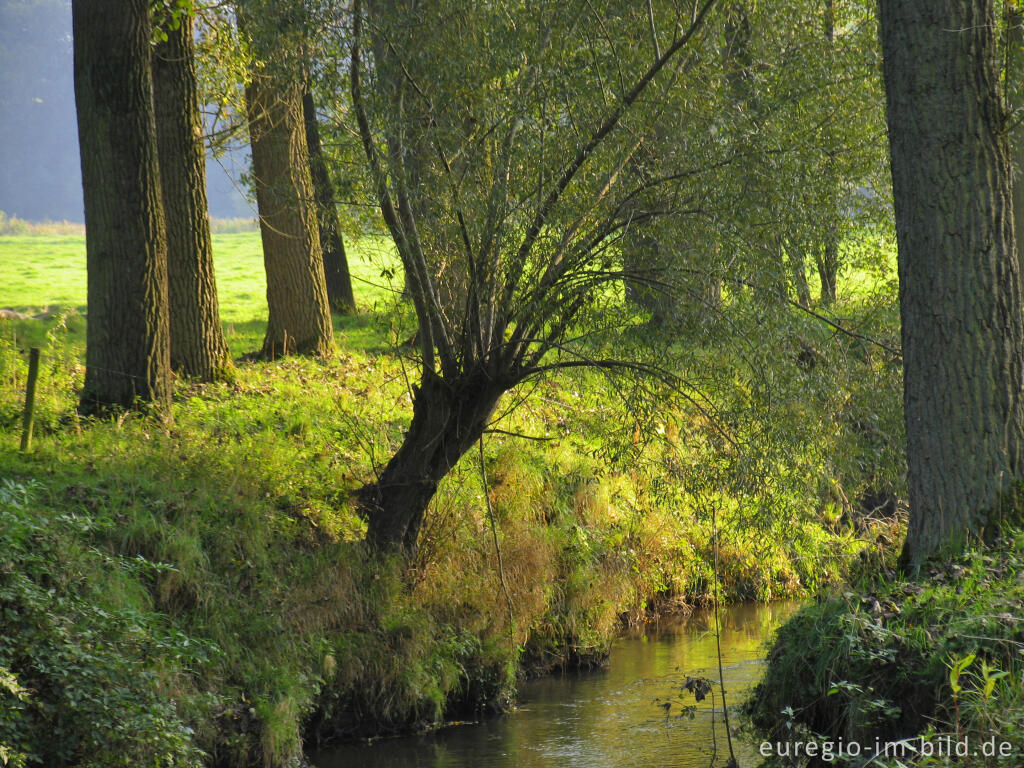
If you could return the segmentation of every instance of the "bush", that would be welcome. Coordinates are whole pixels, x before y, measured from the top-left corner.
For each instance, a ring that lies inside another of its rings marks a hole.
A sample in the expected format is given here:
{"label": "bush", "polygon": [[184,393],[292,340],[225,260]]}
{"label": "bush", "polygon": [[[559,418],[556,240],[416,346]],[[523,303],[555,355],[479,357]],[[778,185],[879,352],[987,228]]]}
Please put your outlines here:
{"label": "bush", "polygon": [[[1020,650],[1020,606],[1024,600],[1024,535],[1017,534],[931,570],[923,581],[882,584],[863,593],[849,591],[803,609],[779,629],[768,658],[767,673],[744,707],[755,732],[772,743],[811,739],[835,744],[840,739],[867,745],[905,740],[913,746],[947,737],[977,745],[992,738],[1012,745],[1012,755],[978,755],[972,766],[1019,765],[1024,719],[1024,656]],[[949,759],[930,758],[925,765],[958,765],[956,754]],[[899,765],[898,761],[876,758],[873,765]],[[765,765],[792,765],[789,761],[776,760]]]}
{"label": "bush", "polygon": [[0,756],[13,765],[104,767],[145,765],[155,767],[201,766],[202,753],[192,745],[192,730],[182,721],[170,692],[181,663],[197,664],[209,650],[176,632],[163,628],[155,615],[135,607],[118,606],[103,596],[102,582],[125,575],[130,579],[161,567],[143,559],[114,558],[79,546],[74,537],[87,531],[91,523],[73,515],[42,516],[32,511],[31,487],[7,481],[0,484],[0,746]]}

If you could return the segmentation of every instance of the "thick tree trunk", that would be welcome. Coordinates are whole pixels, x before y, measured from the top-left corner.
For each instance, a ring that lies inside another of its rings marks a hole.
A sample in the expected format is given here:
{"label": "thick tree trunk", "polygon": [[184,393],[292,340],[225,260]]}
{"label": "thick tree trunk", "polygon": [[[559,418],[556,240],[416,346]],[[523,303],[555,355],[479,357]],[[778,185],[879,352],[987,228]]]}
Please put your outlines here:
{"label": "thick tree trunk", "polygon": [[1006,30],[1007,63],[1004,78],[1007,88],[1007,108],[1011,111],[1013,128],[1010,135],[1010,145],[1013,174],[1013,217],[1018,265],[1024,264],[1024,14],[1016,1],[1008,0],[1004,7]]}
{"label": "thick tree trunk", "polygon": [[261,354],[269,358],[296,353],[324,355],[333,347],[333,328],[329,309],[303,117],[300,88],[276,81],[273,77],[257,72],[246,92],[253,170],[267,278],[268,325]]}
{"label": "thick tree trunk", "polygon": [[400,447],[375,483],[365,486],[360,493],[360,505],[368,520],[367,542],[379,551],[414,554],[424,514],[441,480],[481,436],[496,405],[506,387],[497,384],[482,372],[461,379],[459,389],[454,390],[438,376],[428,376],[415,391],[412,421]]}
{"label": "thick tree trunk", "polygon": [[910,523],[902,563],[915,572],[925,559],[946,547],[959,547],[972,535],[992,535],[1009,511],[1014,489],[1021,479],[1024,361],[1020,272],[1014,249],[1009,158],[995,64],[993,3],[973,0],[881,0],[881,26],[898,244],[904,366]]}
{"label": "thick tree trunk", "polygon": [[169,409],[171,390],[168,320],[167,251],[158,171],[150,62],[150,5],[143,0],[74,0],[73,9],[75,87],[85,208],[88,279],[88,318],[85,385],[79,404],[84,413],[101,412],[111,407],[132,407],[139,401],[150,401],[162,409]]}
{"label": "thick tree trunk", "polygon": [[307,83],[302,96],[305,128],[310,161],[310,170],[317,206],[320,240],[323,257],[327,292],[330,309],[338,314],[355,314],[355,301],[347,259],[340,228],[333,188],[322,149],[311,86]]}
{"label": "thick tree trunk", "polygon": [[156,46],[152,57],[153,89],[162,195],[167,231],[171,352],[171,367],[183,375],[210,382],[231,364],[219,316],[206,193],[205,158],[198,105],[191,16],[183,15],[178,29],[167,29],[167,39]]}

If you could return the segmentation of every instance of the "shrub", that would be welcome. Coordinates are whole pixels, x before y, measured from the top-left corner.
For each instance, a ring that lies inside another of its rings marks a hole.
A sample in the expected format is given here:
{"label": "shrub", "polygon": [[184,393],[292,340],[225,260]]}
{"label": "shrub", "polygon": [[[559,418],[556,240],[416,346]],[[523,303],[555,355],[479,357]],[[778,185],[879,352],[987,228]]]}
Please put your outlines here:
{"label": "shrub", "polygon": [[184,723],[169,692],[181,663],[199,663],[209,649],[174,631],[162,627],[156,616],[134,606],[119,606],[104,598],[102,586],[105,579],[134,578],[162,567],[143,559],[114,558],[79,546],[74,537],[90,528],[90,522],[72,515],[42,516],[32,511],[31,487],[5,480],[0,486],[0,753],[13,765],[79,766],[83,768],[145,765],[157,768],[201,765],[201,752],[192,745],[192,730]]}

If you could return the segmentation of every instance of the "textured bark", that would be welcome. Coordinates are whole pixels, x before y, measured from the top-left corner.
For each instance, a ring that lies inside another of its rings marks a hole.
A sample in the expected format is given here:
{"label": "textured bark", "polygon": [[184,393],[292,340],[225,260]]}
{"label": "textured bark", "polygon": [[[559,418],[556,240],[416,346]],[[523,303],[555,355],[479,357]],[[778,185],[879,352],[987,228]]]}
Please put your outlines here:
{"label": "textured bark", "polygon": [[333,346],[333,328],[330,315],[305,133],[300,88],[257,71],[246,92],[253,170],[267,278],[268,325],[261,354],[269,358],[296,353],[320,355],[327,354]]}
{"label": "textured bark", "polygon": [[167,292],[167,255],[157,162],[150,62],[150,9],[146,0],[74,0],[73,9],[75,89],[85,208],[88,281],[88,318],[85,385],[79,405],[84,413],[102,412],[112,407],[131,407],[140,401],[150,401],[163,410],[169,408],[171,392]]}
{"label": "textured bark", "polygon": [[184,16],[178,28],[167,32],[168,38],[155,47],[152,58],[153,90],[162,195],[167,231],[171,360],[172,369],[184,375],[205,381],[213,380],[230,365],[229,353],[220,321],[208,213],[202,129],[198,106],[191,17]]}
{"label": "textured bark", "polygon": [[415,392],[413,419],[398,451],[388,463],[376,483],[365,486],[360,493],[360,505],[368,520],[367,542],[380,551],[402,551],[408,556],[414,555],[423,516],[441,480],[481,436],[496,405],[507,386],[495,381],[482,369],[475,374],[461,378],[456,389],[435,375],[425,378]]}
{"label": "textured bark", "polygon": [[[838,181],[835,177],[834,164],[832,160],[833,154],[830,150],[826,171],[833,185],[832,194],[828,196],[830,215],[835,217],[836,223],[826,228],[825,238],[816,254],[816,260],[820,284],[820,302],[823,307],[829,307],[836,302],[838,294],[838,274],[840,265],[839,250],[839,233],[838,220],[841,216],[837,199]],[[825,0],[824,33],[829,46],[830,57],[834,57],[835,25],[834,0]],[[832,146],[831,126],[827,124],[824,128],[827,146]]]}
{"label": "textured bark", "polygon": [[994,56],[993,3],[970,0],[882,0],[881,23],[899,259],[910,521],[902,562],[913,571],[940,549],[961,546],[970,536],[993,534],[1010,508],[1011,493],[1021,477],[1021,437],[1024,426],[1021,397],[1024,338],[1021,311],[1021,280],[1014,246],[1009,159]]}
{"label": "textured bark", "polygon": [[331,182],[321,144],[315,106],[310,87],[307,83],[302,96],[306,136],[310,160],[310,170],[317,206],[320,240],[323,256],[326,287],[330,309],[338,314],[355,314],[355,300]]}
{"label": "textured bark", "polygon": [[1007,86],[1007,107],[1013,115],[1013,128],[1010,135],[1010,143],[1013,174],[1013,217],[1018,265],[1024,264],[1024,15],[1016,1],[1007,0],[1004,7],[1006,30],[1006,41],[1007,57],[1004,81]]}

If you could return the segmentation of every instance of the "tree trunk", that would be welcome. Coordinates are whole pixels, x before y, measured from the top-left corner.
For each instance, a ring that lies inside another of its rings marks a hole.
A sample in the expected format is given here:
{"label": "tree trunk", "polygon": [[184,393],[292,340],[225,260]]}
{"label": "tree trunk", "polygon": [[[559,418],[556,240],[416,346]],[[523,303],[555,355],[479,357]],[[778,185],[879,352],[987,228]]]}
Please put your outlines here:
{"label": "tree trunk", "polygon": [[1024,14],[1015,0],[1008,0],[1004,6],[1007,56],[1004,78],[1007,88],[1007,108],[1011,111],[1013,127],[1009,138],[1013,173],[1013,217],[1018,265],[1024,264],[1024,123],[1022,119],[1024,115]]}
{"label": "tree trunk", "polygon": [[902,563],[913,572],[940,549],[961,547],[970,536],[991,536],[1011,510],[1012,494],[1021,477],[1021,439],[1024,421],[1020,390],[1024,384],[1024,333],[1021,310],[1021,281],[1014,247],[1009,156],[994,57],[994,13],[992,3],[969,0],[882,0],[880,14],[899,258],[910,521]]}
{"label": "tree trunk", "polygon": [[791,237],[787,243],[786,252],[789,263],[791,277],[799,305],[806,309],[810,307],[811,299],[810,287],[806,275],[806,255],[803,245]]}
{"label": "tree trunk", "polygon": [[766,232],[764,242],[754,249],[759,258],[754,266],[753,283],[755,296],[767,305],[785,304],[790,298],[784,248],[781,236]]}
{"label": "tree trunk", "polygon": [[355,301],[348,264],[339,223],[333,189],[322,149],[311,86],[307,83],[303,93],[303,108],[306,136],[310,160],[310,170],[317,206],[320,240],[323,256],[327,295],[330,308],[333,312],[346,315],[355,313]]}
{"label": "tree trunk", "polygon": [[[820,305],[827,308],[834,304],[838,297],[839,245],[840,234],[838,221],[841,217],[838,201],[839,180],[835,178],[834,150],[829,149],[826,173],[832,188],[828,198],[828,214],[836,220],[825,228],[825,238],[816,254],[820,285]],[[825,0],[824,33],[828,43],[830,60],[835,58],[835,17],[834,0]],[[824,128],[826,139],[826,146],[833,147],[831,125],[826,124]]]}
{"label": "tree trunk", "polygon": [[376,483],[365,486],[360,493],[360,505],[368,520],[367,541],[380,552],[403,552],[410,557],[414,554],[424,514],[441,480],[481,436],[498,401],[506,388],[492,381],[483,370],[473,375],[460,378],[459,388],[454,390],[435,374],[425,377],[415,392],[413,419],[398,451],[388,463]]}
{"label": "tree trunk", "polygon": [[85,386],[80,401],[81,411],[94,414],[115,407],[131,407],[144,400],[168,411],[172,389],[170,375],[167,255],[156,146],[150,62],[151,21],[148,3],[143,0],[75,0],[72,7],[74,42],[74,75],[85,208],[88,281],[88,315]]}
{"label": "tree trunk", "polygon": [[156,46],[152,56],[154,102],[162,195],[167,228],[171,362],[172,370],[203,381],[212,381],[231,364],[219,316],[206,193],[205,158],[196,87],[192,17],[183,14],[178,29],[167,29],[167,39]]}
{"label": "tree trunk", "polygon": [[835,303],[837,296],[837,284],[839,265],[839,254],[838,229],[830,228],[825,241],[816,254],[816,260],[819,274],[820,286],[820,302],[822,306],[828,307]]}
{"label": "tree trunk", "polygon": [[630,228],[625,237],[622,256],[624,271],[627,277],[624,281],[625,297],[634,305],[651,313],[651,324],[660,327],[666,326],[678,318],[682,310],[678,271],[663,251],[658,237],[649,233],[642,224]]}
{"label": "tree trunk", "polygon": [[294,353],[326,355],[333,346],[333,328],[329,309],[303,117],[300,88],[279,82],[269,75],[256,72],[246,92],[253,170],[267,278],[268,326],[261,353],[267,359]]}

